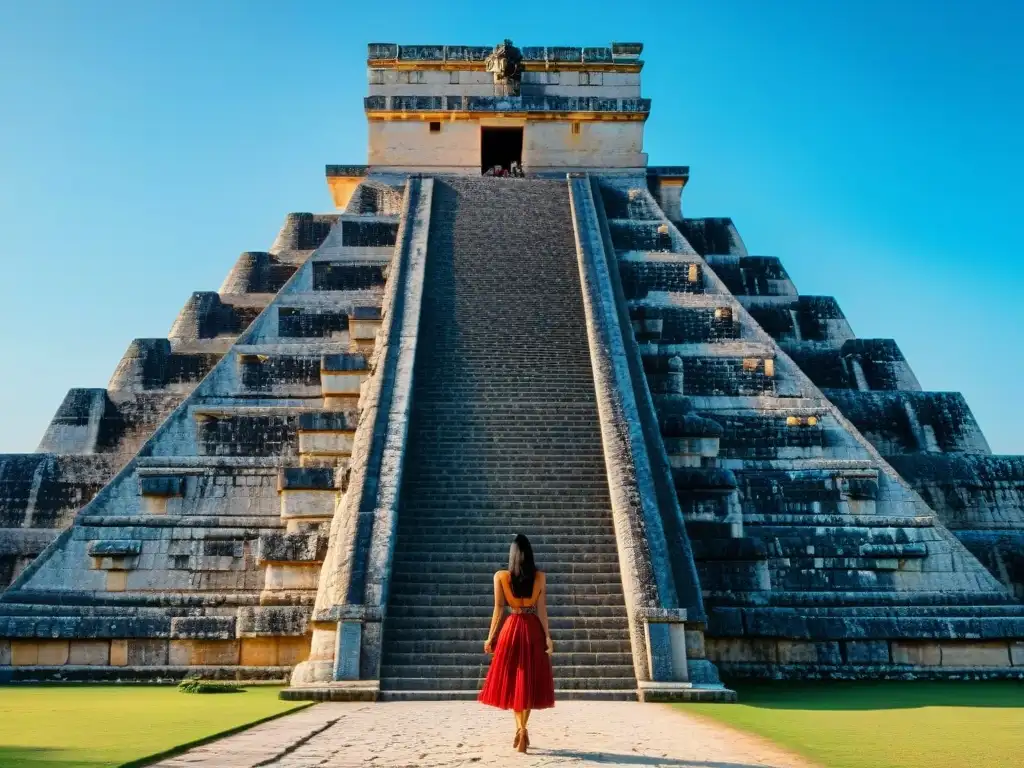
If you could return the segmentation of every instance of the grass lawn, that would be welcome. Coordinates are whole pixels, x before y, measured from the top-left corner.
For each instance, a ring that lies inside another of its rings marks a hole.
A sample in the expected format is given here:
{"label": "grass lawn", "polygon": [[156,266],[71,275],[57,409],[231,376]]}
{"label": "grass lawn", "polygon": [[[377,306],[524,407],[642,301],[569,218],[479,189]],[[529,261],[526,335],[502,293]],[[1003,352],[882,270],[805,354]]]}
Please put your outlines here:
{"label": "grass lawn", "polygon": [[759,735],[830,768],[1020,768],[1024,763],[1024,683],[1014,682],[889,682],[813,683],[765,683],[737,685],[740,704],[679,704],[679,708]]}
{"label": "grass lawn", "polygon": [[72,686],[0,687],[0,766],[34,768],[94,768],[116,766],[304,706],[303,702],[278,701],[278,687],[262,686],[248,688],[244,693],[190,695],[178,692],[174,686]]}

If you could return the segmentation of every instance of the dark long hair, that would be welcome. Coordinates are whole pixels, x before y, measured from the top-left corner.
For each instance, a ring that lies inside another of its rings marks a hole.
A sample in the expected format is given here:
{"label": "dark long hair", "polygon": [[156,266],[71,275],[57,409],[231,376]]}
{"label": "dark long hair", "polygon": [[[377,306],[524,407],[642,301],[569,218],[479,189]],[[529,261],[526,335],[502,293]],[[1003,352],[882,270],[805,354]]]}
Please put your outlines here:
{"label": "dark long hair", "polygon": [[534,580],[537,570],[531,543],[525,535],[517,533],[510,547],[508,568],[510,575],[512,594],[517,597],[531,597],[533,590]]}

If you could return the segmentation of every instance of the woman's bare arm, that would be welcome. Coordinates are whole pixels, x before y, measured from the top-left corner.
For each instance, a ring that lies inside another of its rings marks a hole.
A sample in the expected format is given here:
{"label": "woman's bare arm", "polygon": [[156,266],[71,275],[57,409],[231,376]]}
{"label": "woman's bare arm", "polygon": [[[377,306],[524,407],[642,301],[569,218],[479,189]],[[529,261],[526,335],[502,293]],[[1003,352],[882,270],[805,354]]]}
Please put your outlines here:
{"label": "woman's bare arm", "polygon": [[545,633],[547,650],[549,654],[553,653],[553,644],[550,633],[548,617],[546,597],[547,591],[546,574],[542,574],[542,578],[540,588],[540,594],[537,603],[537,613]]}
{"label": "woman's bare arm", "polygon": [[494,607],[488,637],[484,645],[484,653],[493,653],[496,634],[501,620],[505,602],[504,592],[501,582],[501,571],[495,573],[493,581],[494,593]]}

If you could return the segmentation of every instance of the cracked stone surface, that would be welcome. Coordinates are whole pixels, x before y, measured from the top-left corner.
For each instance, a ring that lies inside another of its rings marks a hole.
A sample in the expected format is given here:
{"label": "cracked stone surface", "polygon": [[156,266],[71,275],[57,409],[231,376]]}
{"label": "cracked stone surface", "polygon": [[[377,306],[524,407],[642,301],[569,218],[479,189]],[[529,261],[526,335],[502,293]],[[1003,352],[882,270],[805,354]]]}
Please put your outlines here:
{"label": "cracked stone surface", "polygon": [[156,764],[161,768],[254,768],[266,766],[289,768],[372,766],[431,768],[437,766],[651,766],[671,768],[813,768],[812,764],[758,738],[662,706],[622,702],[560,702],[555,709],[534,713],[530,725],[531,748],[528,755],[518,754],[510,747],[515,728],[511,714],[483,707],[474,702],[442,701],[438,702],[350,703],[324,703],[197,748]]}

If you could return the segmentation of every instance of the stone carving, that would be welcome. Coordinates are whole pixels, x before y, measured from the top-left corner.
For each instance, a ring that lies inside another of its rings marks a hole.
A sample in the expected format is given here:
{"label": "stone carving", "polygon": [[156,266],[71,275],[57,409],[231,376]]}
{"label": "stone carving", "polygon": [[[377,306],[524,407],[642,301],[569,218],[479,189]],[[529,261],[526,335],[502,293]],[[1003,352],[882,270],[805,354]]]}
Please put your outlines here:
{"label": "stone carving", "polygon": [[486,70],[493,74],[496,91],[496,95],[513,96],[520,96],[520,91],[522,71],[522,55],[520,51],[509,39],[505,39],[502,43],[498,44],[485,61]]}

